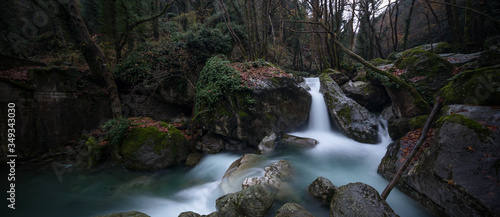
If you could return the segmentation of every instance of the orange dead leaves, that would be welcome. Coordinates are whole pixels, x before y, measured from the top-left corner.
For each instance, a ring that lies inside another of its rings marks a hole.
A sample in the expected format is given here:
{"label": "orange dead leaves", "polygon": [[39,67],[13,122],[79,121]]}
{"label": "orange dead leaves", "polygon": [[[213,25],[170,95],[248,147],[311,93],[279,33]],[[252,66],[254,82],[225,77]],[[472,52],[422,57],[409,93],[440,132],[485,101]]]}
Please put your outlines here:
{"label": "orange dead leaves", "polygon": [[247,62],[245,63],[233,63],[229,65],[237,70],[240,74],[242,82],[249,87],[257,86],[257,81],[260,81],[275,77],[293,77],[279,68],[271,66],[264,66],[256,67],[252,65],[252,63]]}
{"label": "orange dead leaves", "polygon": [[[419,139],[422,133],[422,128],[415,130],[406,134],[400,141],[401,146],[400,147],[400,151],[402,151],[400,162],[404,161],[409,154],[413,149],[416,143]],[[416,160],[414,159],[419,159],[420,156],[423,151],[431,146],[432,142],[433,141],[436,129],[432,128],[428,130],[428,132],[425,140],[418,152],[415,156],[411,163],[412,163]]]}

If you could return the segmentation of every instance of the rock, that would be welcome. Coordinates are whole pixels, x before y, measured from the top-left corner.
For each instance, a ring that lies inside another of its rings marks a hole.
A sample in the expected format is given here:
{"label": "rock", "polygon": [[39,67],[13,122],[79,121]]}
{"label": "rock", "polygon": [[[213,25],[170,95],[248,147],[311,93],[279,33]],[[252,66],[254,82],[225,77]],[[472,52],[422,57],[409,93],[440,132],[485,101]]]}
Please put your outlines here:
{"label": "rock", "polygon": [[277,142],[277,137],[276,133],[272,132],[272,133],[262,139],[258,146],[258,149],[261,154],[265,154],[270,152],[274,149]]}
{"label": "rock", "polygon": [[397,216],[387,202],[381,198],[377,191],[372,187],[363,183],[352,183],[339,187],[337,191],[332,198],[330,206],[330,217],[345,216],[367,217],[384,216]]}
{"label": "rock", "polygon": [[317,177],[308,187],[308,192],[315,198],[319,200],[323,203],[325,204],[329,204],[331,200],[337,189],[337,188],[329,179],[322,177]]}
{"label": "rock", "polygon": [[163,123],[161,124],[169,130],[165,134],[155,127],[139,128],[134,128],[124,140],[122,146],[122,155],[124,165],[127,169],[141,171],[151,171],[163,169],[173,165],[181,163],[186,160],[189,149],[184,135],[172,125]]}
{"label": "rock", "polygon": [[378,67],[391,64],[392,63],[394,62],[390,60],[387,60],[379,58],[376,58],[372,60],[369,62],[373,65]]}
{"label": "rock", "polygon": [[211,133],[210,133],[206,135],[204,135],[201,139],[201,141],[198,141],[196,148],[203,153],[214,154],[219,152],[224,149],[224,145],[225,143],[223,139],[216,135]]}
{"label": "rock", "polygon": [[160,94],[164,101],[171,103],[192,106],[193,104],[193,100],[195,96],[196,88],[191,85],[186,79],[179,77],[171,77],[166,79],[162,82],[158,88]]}
{"label": "rock", "polygon": [[195,153],[190,153],[187,155],[186,162],[186,166],[190,166],[192,167],[198,164],[202,157],[202,156],[203,155],[198,152],[193,152]]}
{"label": "rock", "polygon": [[417,117],[409,118],[404,118],[394,119],[389,122],[388,131],[391,138],[395,140],[400,138],[406,135],[407,133],[423,127],[427,121],[428,115],[422,115]]}
{"label": "rock", "polygon": [[309,85],[308,86],[306,82],[302,82],[298,84],[307,91],[310,91],[311,89]]}
{"label": "rock", "polygon": [[500,64],[500,51],[496,50],[486,50],[479,55],[478,62],[480,67],[486,67],[498,65]]}
{"label": "rock", "polygon": [[381,111],[386,104],[390,101],[389,97],[385,89],[365,81],[358,81],[354,82],[348,81],[340,87],[344,92],[346,96],[352,99],[362,106],[366,108],[370,111]]}
{"label": "rock", "polygon": [[395,113],[394,110],[393,106],[391,103],[390,105],[386,107],[382,110],[381,117],[384,119],[390,121],[388,120],[393,120],[398,118]]}
{"label": "rock", "polygon": [[337,128],[338,128],[347,136],[359,142],[376,144],[378,141],[378,123],[377,118],[366,109],[351,99],[346,96],[340,88],[328,75],[323,73],[320,77],[321,89],[331,117]]}
{"label": "rock", "polygon": [[307,138],[299,137],[287,134],[283,134],[279,143],[283,146],[289,148],[311,148],[315,147],[318,143],[318,141],[314,139],[310,138]]}
{"label": "rock", "polygon": [[324,70],[324,73],[327,73],[338,85],[342,85],[349,81],[349,77],[345,74],[342,72],[329,68]]}
{"label": "rock", "polygon": [[190,211],[186,212],[184,212],[180,213],[178,217],[200,217],[201,215],[197,213]]}
{"label": "rock", "polygon": [[235,140],[243,142],[250,147],[257,148],[262,139],[267,136],[272,132],[279,134],[289,131],[293,131],[307,122],[312,99],[309,93],[296,82],[293,78],[287,77],[275,77],[266,79],[257,82],[250,92],[239,92],[229,93],[213,108],[214,112],[206,112],[199,115],[203,128],[212,133],[225,137],[226,140]]}
{"label": "rock", "polygon": [[150,216],[145,214],[141,212],[133,211],[129,212],[113,213],[112,214],[96,216],[97,217],[150,217]]}
{"label": "rock", "polygon": [[500,66],[493,66],[495,67],[481,68],[481,69],[463,72],[453,77],[447,85],[440,90],[444,100],[444,104],[448,105],[455,104],[491,105],[493,106],[500,105]]}
{"label": "rock", "polygon": [[404,81],[414,86],[421,96],[429,103],[433,103],[434,93],[448,83],[447,79],[451,78],[453,75],[454,66],[442,57],[427,51],[415,49],[417,50],[410,50],[403,52],[402,56],[395,62],[395,66],[404,72],[399,77]]}
{"label": "rock", "polygon": [[143,190],[147,188],[153,183],[154,183],[154,179],[152,177],[144,175],[145,176],[141,176],[134,179],[117,187],[117,191],[120,192],[125,192],[127,191],[140,189]]}
{"label": "rock", "polygon": [[[482,106],[460,105],[448,105],[441,110],[441,116],[437,122],[438,128],[433,138],[432,145],[423,151],[420,155],[403,174],[398,186],[400,190],[416,200],[438,216],[497,216],[500,212],[500,197],[495,196],[500,194],[498,186],[500,162],[500,144],[500,133],[497,129],[500,125],[500,109]],[[396,171],[402,163],[401,158],[403,151],[400,143],[396,142],[390,145],[387,152],[379,166],[378,172],[385,178],[391,180]]]}
{"label": "rock", "polygon": [[[259,163],[263,161],[263,156],[254,154],[245,154],[240,158],[233,162],[225,173],[223,177],[223,181],[221,183],[221,187],[224,193],[233,193],[240,190],[242,186],[243,181],[249,174],[255,174],[248,171],[257,167]],[[264,174],[265,172],[263,169],[259,170],[259,174]]]}
{"label": "rock", "polygon": [[94,137],[89,137],[85,143],[86,148],[87,146],[88,154],[88,159],[87,168],[93,168],[100,164],[101,163],[106,159],[105,150],[109,147],[102,145],[98,143],[101,142]]}
{"label": "rock", "polygon": [[254,185],[241,191],[234,193],[225,195],[221,197],[216,200],[216,207],[217,211],[220,216],[232,217],[243,216],[261,217],[265,216],[268,211],[271,207],[273,203],[273,198],[269,192],[263,187],[259,185]]}
{"label": "rock", "polygon": [[290,178],[292,177],[293,171],[291,167],[290,163],[285,160],[279,160],[281,161],[272,164],[264,169],[265,171],[264,176],[260,177],[245,178],[242,184],[242,188],[244,189],[254,185],[260,185],[264,187],[268,190],[279,199],[289,199],[297,197],[294,192],[286,182]]}
{"label": "rock", "polygon": [[275,217],[314,217],[314,215],[313,215],[306,210],[305,208],[300,205],[296,203],[287,203],[285,204],[279,208]]}

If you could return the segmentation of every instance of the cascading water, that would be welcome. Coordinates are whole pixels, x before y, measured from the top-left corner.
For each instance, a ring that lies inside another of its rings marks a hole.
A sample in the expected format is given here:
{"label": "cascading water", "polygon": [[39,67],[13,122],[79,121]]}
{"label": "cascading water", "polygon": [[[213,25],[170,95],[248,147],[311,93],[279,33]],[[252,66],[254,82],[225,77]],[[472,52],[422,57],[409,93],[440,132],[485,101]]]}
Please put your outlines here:
{"label": "cascading water", "polygon": [[[64,180],[59,182],[51,169],[24,172],[20,170],[16,187],[18,186],[16,198],[18,216],[95,216],[114,212],[139,211],[154,217],[176,216],[185,211],[192,211],[205,215],[215,211],[215,200],[224,194],[220,186],[221,178],[232,162],[240,157],[234,154],[221,153],[205,156],[197,166],[189,170],[182,168],[175,168],[153,173],[141,173],[124,171],[118,168],[108,171],[83,175],[75,172],[64,174]],[[309,122],[305,131],[292,133],[293,135],[317,139],[319,143],[316,147],[308,150],[295,150],[281,149],[264,156],[265,160],[246,173],[245,177],[261,176],[263,167],[283,159],[289,161],[294,169],[297,177],[292,184],[298,195],[304,196],[308,185],[319,176],[328,177],[337,187],[353,182],[364,182],[374,187],[380,192],[384,189],[388,182],[376,173],[377,167],[386,151],[386,147],[391,141],[386,131],[386,122],[381,120],[380,132],[381,142],[375,145],[359,143],[345,136],[331,127],[327,110],[323,97],[319,90],[320,86],[318,78],[306,78],[307,84],[311,87],[312,103]],[[401,216],[431,216],[418,204],[395,188],[388,197],[388,204]],[[328,209],[319,205],[316,201],[303,200],[301,204],[316,216],[328,216]]]}

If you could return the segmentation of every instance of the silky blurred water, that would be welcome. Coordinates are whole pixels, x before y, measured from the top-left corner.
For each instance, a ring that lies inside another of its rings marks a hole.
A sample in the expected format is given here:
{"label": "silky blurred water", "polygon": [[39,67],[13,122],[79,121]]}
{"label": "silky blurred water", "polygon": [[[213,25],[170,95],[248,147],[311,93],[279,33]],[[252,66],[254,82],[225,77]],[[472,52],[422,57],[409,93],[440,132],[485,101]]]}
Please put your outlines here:
{"label": "silky blurred water", "polygon": [[[17,175],[16,209],[13,216],[95,216],[114,212],[139,211],[154,217],[164,217],[176,216],[185,211],[193,211],[203,215],[215,211],[215,200],[224,194],[220,186],[222,176],[234,160],[238,159],[241,155],[226,153],[212,155],[206,155],[198,165],[191,169],[179,167],[157,172],[141,173],[128,171],[118,168],[93,173],[83,172],[64,173],[62,183],[58,179],[50,166],[35,170],[19,169]],[[308,125],[304,131],[292,133],[297,136],[313,138],[319,141],[318,145],[311,149],[278,149],[267,155],[252,169],[245,173],[245,177],[261,176],[265,166],[283,159],[290,162],[297,176],[290,181],[301,204],[317,216],[328,216],[328,208],[311,199],[306,192],[307,186],[319,176],[328,177],[337,187],[353,182],[364,182],[374,187],[380,192],[384,189],[388,182],[376,173],[377,168],[391,140],[387,132],[386,121],[380,120],[380,143],[375,145],[359,143],[346,137],[331,126],[323,96],[319,91],[319,78],[309,78],[305,80],[310,87],[313,100]],[[431,216],[425,209],[395,188],[386,200],[397,214],[404,217]]]}

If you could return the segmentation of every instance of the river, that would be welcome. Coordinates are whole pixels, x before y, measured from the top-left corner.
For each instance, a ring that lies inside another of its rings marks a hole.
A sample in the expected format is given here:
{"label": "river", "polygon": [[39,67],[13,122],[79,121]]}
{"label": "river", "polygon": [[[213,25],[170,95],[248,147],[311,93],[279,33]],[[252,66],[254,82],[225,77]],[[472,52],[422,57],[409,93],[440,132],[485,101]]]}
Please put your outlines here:
{"label": "river", "polygon": [[[16,209],[13,216],[62,216],[85,217],[127,211],[140,211],[154,217],[165,217],[176,216],[185,211],[192,211],[202,214],[208,214],[215,211],[215,200],[223,194],[220,185],[222,176],[233,161],[242,156],[232,153],[220,153],[204,156],[201,162],[193,168],[177,167],[157,172],[131,172],[119,167],[97,172],[68,171],[58,179],[51,166],[36,169],[18,168],[16,180]],[[328,177],[337,187],[353,182],[364,182],[374,187],[380,192],[384,189],[388,182],[376,173],[377,168],[391,140],[387,132],[387,122],[380,120],[380,143],[375,145],[359,143],[347,137],[331,126],[323,96],[319,91],[319,78],[306,78],[307,83],[311,88],[310,92],[313,98],[309,122],[303,131],[291,133],[297,136],[313,138],[320,142],[315,148],[303,150],[278,149],[265,156],[265,160],[253,170],[249,170],[248,176],[262,175],[265,166],[283,159],[289,161],[294,169],[297,177],[293,179],[292,184],[303,201],[302,205],[317,216],[328,216],[328,209],[308,197],[306,191],[308,185],[319,176]],[[394,188],[387,201],[397,214],[404,217],[433,216],[416,202]]]}

